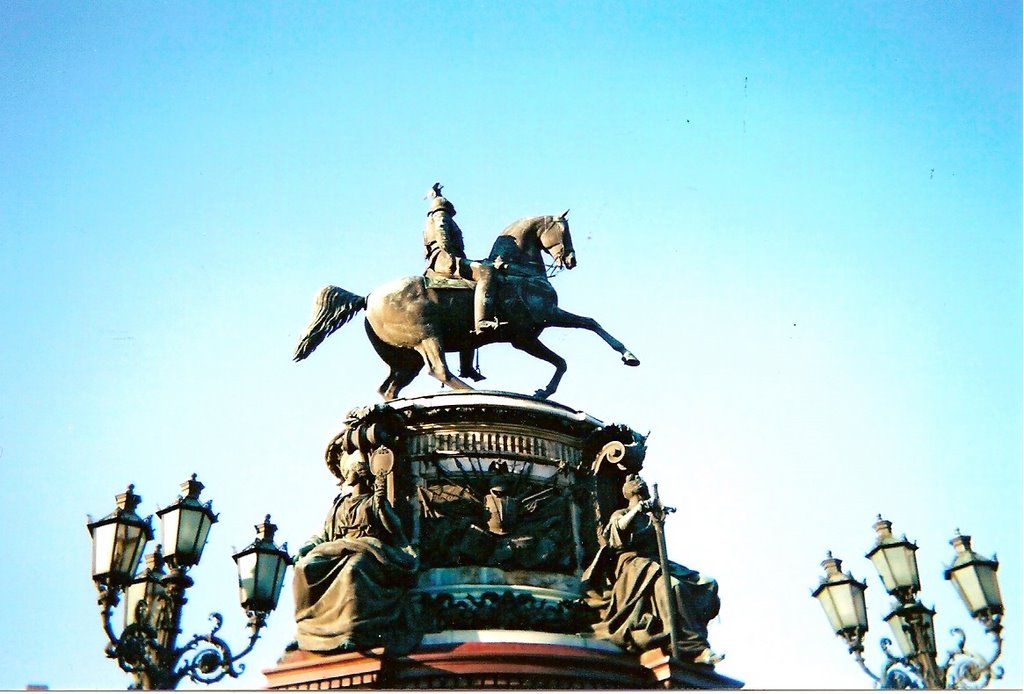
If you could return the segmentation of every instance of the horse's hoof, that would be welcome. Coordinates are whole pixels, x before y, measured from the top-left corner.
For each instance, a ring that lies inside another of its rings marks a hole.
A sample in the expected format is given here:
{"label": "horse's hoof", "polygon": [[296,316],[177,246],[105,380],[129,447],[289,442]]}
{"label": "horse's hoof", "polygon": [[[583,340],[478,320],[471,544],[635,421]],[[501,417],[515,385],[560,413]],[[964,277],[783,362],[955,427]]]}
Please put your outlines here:
{"label": "horse's hoof", "polygon": [[540,389],[534,392],[534,397],[540,399],[547,399],[550,394],[546,389]]}
{"label": "horse's hoof", "polygon": [[627,351],[622,356],[622,360],[625,365],[630,366],[639,366],[640,362],[631,352]]}

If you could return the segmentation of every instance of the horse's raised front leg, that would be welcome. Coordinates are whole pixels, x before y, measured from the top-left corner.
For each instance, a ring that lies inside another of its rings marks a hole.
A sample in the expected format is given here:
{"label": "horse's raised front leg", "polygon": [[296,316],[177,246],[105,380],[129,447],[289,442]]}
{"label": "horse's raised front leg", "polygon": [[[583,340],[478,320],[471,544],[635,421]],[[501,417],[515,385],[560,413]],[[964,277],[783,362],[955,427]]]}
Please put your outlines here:
{"label": "horse's raised front leg", "polygon": [[544,400],[555,392],[567,368],[565,360],[559,355],[543,344],[536,337],[531,340],[514,341],[510,344],[515,348],[553,365],[556,369],[555,373],[545,388],[537,390],[533,396]]}
{"label": "horse's raised front leg", "polygon": [[454,390],[472,390],[472,387],[452,374],[448,368],[440,340],[432,337],[422,341],[415,349],[422,357],[431,375],[441,382]]}
{"label": "horse's raised front leg", "polygon": [[556,307],[553,313],[545,322],[545,326],[556,327],[585,329],[593,332],[599,336],[611,347],[621,355],[623,363],[629,366],[638,366],[640,362],[622,343],[602,328],[600,324],[592,318],[571,313]]}

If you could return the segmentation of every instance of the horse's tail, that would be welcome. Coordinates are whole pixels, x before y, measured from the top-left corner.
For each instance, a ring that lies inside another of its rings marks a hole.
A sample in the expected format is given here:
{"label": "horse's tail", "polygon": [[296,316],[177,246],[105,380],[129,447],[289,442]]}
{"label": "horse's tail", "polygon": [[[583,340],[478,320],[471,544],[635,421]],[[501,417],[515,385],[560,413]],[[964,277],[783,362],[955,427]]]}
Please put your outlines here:
{"label": "horse's tail", "polygon": [[337,286],[326,286],[318,293],[314,304],[313,315],[307,328],[297,347],[293,356],[293,361],[299,361],[309,356],[324,339],[347,323],[360,311],[366,308],[366,297],[355,295]]}

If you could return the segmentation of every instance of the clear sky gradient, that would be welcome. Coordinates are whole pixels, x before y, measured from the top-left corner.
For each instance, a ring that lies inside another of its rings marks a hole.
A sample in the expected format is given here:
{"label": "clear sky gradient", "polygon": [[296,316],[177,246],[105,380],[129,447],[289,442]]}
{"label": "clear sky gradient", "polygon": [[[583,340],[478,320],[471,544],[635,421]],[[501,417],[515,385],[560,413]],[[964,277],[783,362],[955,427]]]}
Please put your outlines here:
{"label": "clear sky gradient", "polygon": [[[332,283],[361,294],[397,276],[421,273],[425,190],[439,180],[457,206],[470,255],[483,257],[500,229],[517,218],[569,209],[579,266],[555,279],[562,307],[597,318],[643,361],[633,370],[591,334],[551,330],[544,340],[570,362],[556,401],[651,434],[646,476],[680,512],[668,524],[670,555],[719,579],[724,607],[710,629],[722,672],[757,688],[849,688],[869,685],[810,597],[827,549],[870,584],[868,663],[877,670],[889,601],[865,555],[878,512],[918,542],[925,603],[936,608],[940,652],[953,646],[950,627],[966,626],[969,645],[987,654],[989,646],[942,577],[957,526],[987,555],[998,552],[1007,616],[1006,686],[1022,687],[1021,272],[1021,10],[1019,2],[963,2],[77,3],[0,1],[0,457],[4,559],[0,566],[0,687],[121,688],[129,680],[106,658],[91,579],[85,514],[105,515],[128,482],[135,482],[147,514],[175,499],[178,483],[196,471],[219,514],[185,614],[185,633],[205,630],[208,611],[223,611],[227,639],[241,646],[245,632],[230,549],[250,543],[254,526],[268,511],[294,549],[318,529],[336,490],[321,455],[350,407],[373,403],[385,372],[358,324],[345,327],[300,365],[289,360],[317,288]],[[497,345],[480,353],[487,388],[531,393],[549,379],[551,367]],[[294,634],[287,594],[237,686],[256,687]],[[434,393],[437,382],[421,375],[404,394]]]}

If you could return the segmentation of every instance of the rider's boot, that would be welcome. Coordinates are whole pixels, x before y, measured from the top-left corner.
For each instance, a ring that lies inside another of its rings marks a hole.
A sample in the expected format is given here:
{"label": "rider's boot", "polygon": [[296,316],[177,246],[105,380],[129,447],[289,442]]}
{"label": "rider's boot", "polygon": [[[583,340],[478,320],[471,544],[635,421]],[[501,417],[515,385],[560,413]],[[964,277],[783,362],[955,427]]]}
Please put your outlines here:
{"label": "rider's boot", "polygon": [[474,332],[479,335],[489,330],[496,330],[500,324],[497,319],[486,319],[491,303],[490,294],[490,287],[493,274],[489,266],[481,264],[474,264],[477,282],[474,295]]}
{"label": "rider's boot", "polygon": [[472,380],[478,382],[486,378],[473,364],[473,360],[474,350],[464,350],[460,352],[460,368],[459,373],[460,377],[473,379]]}

